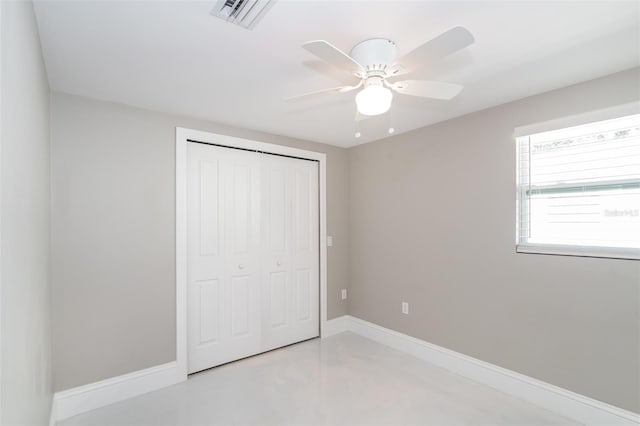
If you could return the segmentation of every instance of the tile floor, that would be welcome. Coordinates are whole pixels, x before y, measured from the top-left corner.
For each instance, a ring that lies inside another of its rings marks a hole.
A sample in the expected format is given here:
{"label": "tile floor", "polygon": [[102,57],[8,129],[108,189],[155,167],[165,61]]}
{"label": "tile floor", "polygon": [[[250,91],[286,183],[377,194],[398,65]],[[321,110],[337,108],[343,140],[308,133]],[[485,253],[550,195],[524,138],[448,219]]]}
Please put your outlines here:
{"label": "tile floor", "polygon": [[70,418],[57,424],[61,426],[88,425],[132,426],[137,425],[562,425],[577,424],[559,415],[494,390],[357,335],[347,332],[321,340],[315,339],[192,375],[186,382]]}

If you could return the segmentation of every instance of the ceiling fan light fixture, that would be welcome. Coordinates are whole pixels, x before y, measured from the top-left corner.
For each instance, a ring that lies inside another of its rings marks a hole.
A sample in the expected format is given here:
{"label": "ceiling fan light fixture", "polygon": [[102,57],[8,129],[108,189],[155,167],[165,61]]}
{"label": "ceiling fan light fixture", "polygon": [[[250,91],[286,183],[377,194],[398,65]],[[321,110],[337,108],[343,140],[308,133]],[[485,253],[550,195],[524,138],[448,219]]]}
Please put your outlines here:
{"label": "ceiling fan light fixture", "polygon": [[[376,116],[389,112],[394,92],[405,95],[434,99],[447,100],[454,98],[463,89],[462,85],[437,81],[417,80],[398,81],[392,82],[387,80],[410,72],[422,65],[433,63],[468,46],[474,42],[474,37],[467,29],[457,26],[422,44],[397,59],[398,50],[394,41],[384,38],[374,38],[365,40],[355,45],[348,54],[325,40],[313,40],[302,44],[303,48],[325,62],[351,73],[358,79],[358,83],[309,93],[287,99],[294,100],[322,93],[345,93],[364,88],[355,95],[357,109],[356,122],[370,116]],[[395,129],[389,126],[388,134],[394,134]],[[357,129],[355,138],[362,136]],[[241,0],[217,0],[232,2]]]}
{"label": "ceiling fan light fixture", "polygon": [[387,112],[390,108],[393,96],[391,90],[381,85],[368,85],[355,96],[358,112],[363,115],[372,116],[379,115]]}

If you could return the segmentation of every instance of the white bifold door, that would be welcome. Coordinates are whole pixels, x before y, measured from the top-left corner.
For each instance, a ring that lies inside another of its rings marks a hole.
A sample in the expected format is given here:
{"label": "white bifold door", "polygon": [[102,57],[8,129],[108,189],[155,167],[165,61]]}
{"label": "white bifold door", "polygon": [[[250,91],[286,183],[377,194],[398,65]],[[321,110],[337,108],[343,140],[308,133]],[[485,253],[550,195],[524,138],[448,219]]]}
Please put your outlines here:
{"label": "white bifold door", "polygon": [[319,332],[319,237],[318,162],[190,142],[188,146],[188,179],[187,183],[188,229],[187,239],[188,275],[188,369],[191,373],[279,347],[318,336]]}

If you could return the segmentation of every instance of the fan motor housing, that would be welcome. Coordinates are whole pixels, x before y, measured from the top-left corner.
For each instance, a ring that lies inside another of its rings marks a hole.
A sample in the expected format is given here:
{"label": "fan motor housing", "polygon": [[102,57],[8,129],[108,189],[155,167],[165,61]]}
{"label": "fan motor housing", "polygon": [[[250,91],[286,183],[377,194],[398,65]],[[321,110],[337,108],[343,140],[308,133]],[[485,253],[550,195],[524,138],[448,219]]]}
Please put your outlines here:
{"label": "fan motor housing", "polygon": [[350,53],[351,57],[365,68],[368,73],[384,72],[386,68],[393,64],[397,56],[397,48],[396,43],[391,40],[384,38],[372,38],[361,42],[354,46]]}

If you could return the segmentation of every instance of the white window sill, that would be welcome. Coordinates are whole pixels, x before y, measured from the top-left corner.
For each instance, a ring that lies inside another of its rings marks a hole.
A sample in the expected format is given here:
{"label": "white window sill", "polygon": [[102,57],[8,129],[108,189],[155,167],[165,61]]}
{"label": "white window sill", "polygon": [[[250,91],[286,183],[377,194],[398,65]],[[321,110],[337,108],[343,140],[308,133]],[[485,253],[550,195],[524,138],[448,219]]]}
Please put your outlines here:
{"label": "white window sill", "polygon": [[640,260],[640,249],[628,248],[597,247],[591,246],[574,246],[547,244],[517,244],[516,249],[516,253],[542,254],[587,257],[608,258],[617,259]]}

